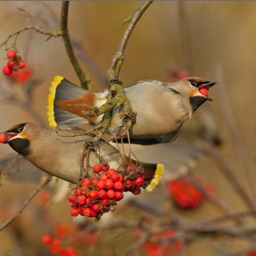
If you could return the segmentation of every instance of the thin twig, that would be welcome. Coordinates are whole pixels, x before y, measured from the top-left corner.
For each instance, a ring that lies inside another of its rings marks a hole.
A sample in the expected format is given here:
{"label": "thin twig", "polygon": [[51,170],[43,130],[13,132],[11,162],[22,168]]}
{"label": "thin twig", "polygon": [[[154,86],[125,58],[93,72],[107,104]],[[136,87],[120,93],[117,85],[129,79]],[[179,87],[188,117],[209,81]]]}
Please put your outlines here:
{"label": "thin twig", "polygon": [[123,63],[124,57],[124,52],[127,44],[132,32],[136,25],[139,20],[143,14],[152,3],[154,1],[146,1],[142,3],[142,4],[131,16],[129,19],[129,24],[125,31],[117,50],[112,60],[112,62],[108,72],[109,80],[116,79],[119,77],[120,70]]}
{"label": "thin twig", "polygon": [[38,193],[44,187],[50,182],[51,178],[50,176],[44,177],[46,176],[44,176],[40,183],[29,196],[24,202],[21,206],[12,217],[5,221],[0,227],[0,231],[1,231],[14,221],[16,218],[20,216],[22,212],[25,208],[33,199]]}
{"label": "thin twig", "polygon": [[60,27],[61,32],[62,30],[62,35],[67,54],[74,69],[80,81],[81,86],[86,89],[91,89],[90,86],[90,79],[86,75],[82,69],[74,53],[69,34],[68,25],[68,17],[69,5],[69,1],[63,1],[62,4],[61,12]]}
{"label": "thin twig", "polygon": [[[5,41],[1,44],[0,45],[0,49],[2,46],[6,46],[7,49],[13,47],[16,51],[16,42],[20,34],[25,31],[33,30],[38,33],[43,35],[47,35],[48,37],[48,39],[47,40],[52,37],[58,37],[62,35],[59,29],[57,29],[53,31],[45,31],[41,28],[37,26],[26,26],[26,27],[20,30],[15,32],[15,33],[9,35]],[[14,43],[8,47],[8,43],[13,37],[14,39]]]}

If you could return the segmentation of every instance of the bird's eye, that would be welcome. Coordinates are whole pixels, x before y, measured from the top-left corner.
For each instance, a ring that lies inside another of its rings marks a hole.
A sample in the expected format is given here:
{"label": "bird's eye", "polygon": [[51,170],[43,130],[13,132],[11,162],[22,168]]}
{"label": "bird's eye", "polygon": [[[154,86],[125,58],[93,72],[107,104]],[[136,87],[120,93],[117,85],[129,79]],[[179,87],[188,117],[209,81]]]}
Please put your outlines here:
{"label": "bird's eye", "polygon": [[197,86],[198,85],[197,81],[193,80],[189,80],[190,84],[193,86]]}

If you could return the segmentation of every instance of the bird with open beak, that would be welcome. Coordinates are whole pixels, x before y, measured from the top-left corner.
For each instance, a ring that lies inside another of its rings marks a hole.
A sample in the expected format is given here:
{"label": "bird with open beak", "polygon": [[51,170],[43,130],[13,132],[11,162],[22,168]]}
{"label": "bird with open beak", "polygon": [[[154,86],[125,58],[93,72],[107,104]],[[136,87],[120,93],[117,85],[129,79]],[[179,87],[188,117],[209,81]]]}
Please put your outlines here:
{"label": "bird with open beak", "polygon": [[[141,81],[123,90],[129,101],[132,109],[136,114],[136,121],[130,130],[130,140],[132,143],[145,144],[153,144],[173,141],[177,136],[184,122],[192,117],[193,112],[201,106],[206,100],[211,100],[208,96],[208,91],[216,83],[196,77],[189,77],[173,83],[167,83],[155,80],[149,80]],[[109,91],[105,91],[102,93],[94,93],[83,89],[73,84],[61,76],[56,76],[50,87],[50,93],[48,97],[48,118],[50,126],[64,125],[79,126],[86,124],[94,126],[100,123],[102,119],[102,115],[92,117],[86,114],[93,108],[102,106],[106,102]],[[122,122],[120,115],[120,106],[116,106],[112,112],[112,121],[108,131],[111,134],[115,134],[116,128],[121,126]],[[82,107],[84,106],[90,106],[90,108]]]}

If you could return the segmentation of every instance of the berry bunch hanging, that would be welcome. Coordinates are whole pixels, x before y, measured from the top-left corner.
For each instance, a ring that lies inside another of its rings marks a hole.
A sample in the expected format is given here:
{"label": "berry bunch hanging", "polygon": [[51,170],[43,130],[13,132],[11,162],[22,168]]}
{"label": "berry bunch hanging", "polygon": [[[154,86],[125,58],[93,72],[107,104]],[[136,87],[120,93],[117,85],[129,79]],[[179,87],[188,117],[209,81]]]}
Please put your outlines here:
{"label": "berry bunch hanging", "polygon": [[123,197],[123,193],[129,191],[136,195],[140,193],[144,183],[143,168],[139,166],[131,165],[127,166],[127,173],[124,174],[120,173],[114,169],[110,169],[108,163],[98,164],[94,165],[92,169],[96,177],[92,178],[86,177],[81,181],[80,185],[76,188],[74,192],[68,196],[68,199],[71,204],[71,208],[70,213],[73,217],[80,215],[94,218],[98,219],[105,213],[111,210]]}
{"label": "berry bunch hanging", "polygon": [[13,71],[18,71],[19,69],[23,69],[26,65],[24,61],[22,59],[20,55],[17,55],[16,51],[14,50],[8,50],[7,53],[7,58],[9,59],[6,66],[3,67],[2,71],[4,75],[11,75]]}

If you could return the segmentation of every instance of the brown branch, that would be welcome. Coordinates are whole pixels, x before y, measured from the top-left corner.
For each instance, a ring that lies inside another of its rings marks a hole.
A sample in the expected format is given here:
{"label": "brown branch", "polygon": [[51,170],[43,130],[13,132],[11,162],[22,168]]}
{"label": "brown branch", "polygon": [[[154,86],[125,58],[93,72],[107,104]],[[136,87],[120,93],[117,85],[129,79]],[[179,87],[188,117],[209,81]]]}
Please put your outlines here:
{"label": "brown branch", "polygon": [[80,81],[81,86],[86,89],[91,89],[90,86],[90,80],[83,71],[74,53],[73,47],[72,46],[68,29],[68,17],[69,5],[69,1],[63,1],[62,3],[61,14],[60,25],[60,29],[62,33],[62,35],[67,54],[74,69]]}
{"label": "brown branch", "polygon": [[22,212],[25,208],[33,199],[38,193],[44,187],[50,182],[51,178],[50,176],[44,177],[46,176],[44,176],[40,183],[29,196],[16,212],[13,216],[4,222],[0,227],[0,231],[1,231],[14,221],[16,218],[20,216]]}
{"label": "brown branch", "polygon": [[123,63],[124,57],[124,52],[127,44],[132,32],[136,25],[139,20],[143,14],[152,3],[154,1],[144,1],[141,6],[135,10],[135,11],[128,20],[129,24],[125,31],[118,48],[112,60],[111,66],[109,67],[108,74],[109,80],[111,80],[118,79],[121,67]]}

